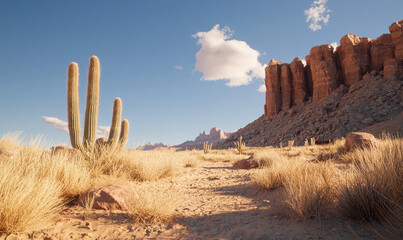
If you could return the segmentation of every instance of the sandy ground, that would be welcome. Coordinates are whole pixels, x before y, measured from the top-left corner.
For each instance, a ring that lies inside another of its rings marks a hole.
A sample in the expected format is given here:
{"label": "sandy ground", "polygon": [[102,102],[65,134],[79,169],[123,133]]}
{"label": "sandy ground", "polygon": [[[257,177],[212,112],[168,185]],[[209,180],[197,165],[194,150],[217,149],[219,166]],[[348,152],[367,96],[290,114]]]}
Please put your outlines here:
{"label": "sandy ground", "polygon": [[377,239],[374,233],[368,226],[356,221],[349,220],[339,215],[329,214],[321,219],[321,224],[314,218],[301,222],[294,222],[281,216],[277,216],[272,205],[275,204],[272,192],[261,190],[250,179],[251,170],[234,170],[231,163],[202,161],[196,168],[185,168],[180,175],[169,179],[161,180],[154,184],[145,183],[151,188],[156,188],[160,185],[169,186],[173,193],[177,192],[181,199],[177,212],[180,216],[171,224],[164,224],[144,225],[133,223],[124,212],[109,212],[97,210],[86,212],[80,207],[75,206],[66,208],[47,228],[28,234],[12,234],[7,236],[3,235],[0,239],[132,239],[154,238],[165,239],[303,239]]}

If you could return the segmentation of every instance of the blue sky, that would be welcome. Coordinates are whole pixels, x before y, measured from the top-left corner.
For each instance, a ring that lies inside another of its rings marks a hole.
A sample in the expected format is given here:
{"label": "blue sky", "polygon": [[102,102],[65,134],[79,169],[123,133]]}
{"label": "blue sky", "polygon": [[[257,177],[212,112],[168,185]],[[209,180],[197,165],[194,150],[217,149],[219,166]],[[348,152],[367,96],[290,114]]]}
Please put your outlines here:
{"label": "blue sky", "polygon": [[[113,101],[115,97],[121,97],[123,104],[123,117],[130,120],[129,146],[137,146],[149,141],[177,144],[196,137],[199,132],[217,127],[225,131],[235,131],[260,117],[263,112],[265,94],[257,91],[263,82],[259,68],[273,59],[290,63],[294,57],[305,58],[311,47],[322,44],[338,43],[343,34],[352,33],[373,39],[388,31],[389,24],[402,19],[403,0],[380,1],[322,0],[313,1],[225,0],[213,0],[195,1],[191,0],[83,1],[35,1],[1,0],[0,6],[0,136],[9,132],[22,131],[25,138],[42,135],[53,145],[69,142],[68,134],[53,127],[41,118],[47,116],[66,122],[66,81],[68,64],[73,61],[78,63],[80,70],[80,107],[82,121],[84,116],[88,61],[93,54],[99,57],[101,66],[99,125],[110,126]],[[316,27],[310,27],[305,10],[323,5],[323,10]],[[211,81],[220,77],[232,79]],[[218,49],[211,46],[218,42]]]}

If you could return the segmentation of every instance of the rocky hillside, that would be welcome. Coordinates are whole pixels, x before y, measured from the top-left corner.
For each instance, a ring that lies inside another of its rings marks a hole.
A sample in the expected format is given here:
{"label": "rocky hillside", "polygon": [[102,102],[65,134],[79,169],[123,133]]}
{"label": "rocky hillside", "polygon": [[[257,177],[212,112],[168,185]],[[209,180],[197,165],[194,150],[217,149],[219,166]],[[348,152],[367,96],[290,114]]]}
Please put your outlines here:
{"label": "rocky hillside", "polygon": [[[390,34],[385,34],[374,40],[350,34],[345,35],[340,41],[340,46],[335,49],[329,45],[314,46],[307,57],[305,67],[300,58],[296,58],[289,64],[271,60],[266,69],[266,102],[264,106],[265,114],[254,122],[239,130],[217,147],[233,147],[233,141],[242,136],[248,146],[259,146],[276,145],[282,142],[285,146],[288,140],[294,140],[299,144],[312,137],[323,141],[343,137],[350,131],[369,129],[375,131],[371,126],[389,120],[398,116],[403,110],[403,21],[393,23],[389,28]],[[399,124],[402,120],[396,119],[397,126],[394,131],[403,131]]]}

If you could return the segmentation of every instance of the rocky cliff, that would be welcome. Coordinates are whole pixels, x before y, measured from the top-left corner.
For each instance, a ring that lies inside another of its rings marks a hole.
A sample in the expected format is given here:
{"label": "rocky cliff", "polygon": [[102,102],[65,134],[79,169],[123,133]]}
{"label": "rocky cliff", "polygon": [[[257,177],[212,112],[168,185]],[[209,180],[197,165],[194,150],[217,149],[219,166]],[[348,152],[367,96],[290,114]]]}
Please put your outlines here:
{"label": "rocky cliff", "polygon": [[271,60],[265,70],[266,100],[264,107],[264,115],[252,123],[234,133],[224,142],[216,147],[233,147],[233,141],[242,136],[248,146],[262,146],[284,144],[289,140],[294,140],[300,145],[307,139],[314,137],[319,140],[326,140],[344,137],[348,132],[366,129],[374,129],[383,122],[392,119],[397,124],[393,131],[403,133],[403,119],[399,119],[403,110],[403,20],[393,23],[389,28],[390,33],[381,36],[374,40],[350,34],[343,36],[339,46],[335,49],[330,45],[324,45],[313,47],[306,59],[305,67],[300,58],[296,58],[289,64]]}
{"label": "rocky cliff", "polygon": [[265,71],[266,75],[265,79],[266,93],[265,115],[272,118],[282,110],[287,110],[292,106],[298,105],[307,101],[311,98],[313,102],[318,102],[330,95],[335,90],[341,85],[348,87],[361,80],[365,74],[400,77],[403,76],[403,19],[402,21],[393,23],[389,28],[390,34],[385,34],[374,40],[364,37],[359,37],[352,34],[348,34],[341,38],[340,45],[335,49],[330,45],[327,44],[313,47],[305,58],[307,65],[304,67],[301,60],[297,58],[290,64],[275,61],[271,60]]}

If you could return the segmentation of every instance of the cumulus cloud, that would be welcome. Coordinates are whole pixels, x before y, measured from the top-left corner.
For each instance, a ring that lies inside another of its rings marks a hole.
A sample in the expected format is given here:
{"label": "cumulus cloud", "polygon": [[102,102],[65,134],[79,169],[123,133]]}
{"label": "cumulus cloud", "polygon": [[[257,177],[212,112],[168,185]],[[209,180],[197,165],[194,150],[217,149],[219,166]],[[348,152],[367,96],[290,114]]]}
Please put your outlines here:
{"label": "cumulus cloud", "polygon": [[228,86],[235,86],[246,85],[256,78],[264,79],[264,67],[258,60],[260,53],[256,50],[252,49],[246,42],[233,39],[231,39],[233,32],[227,27],[222,28],[217,24],[209,32],[199,32],[193,35],[199,45],[201,45],[201,49],[196,54],[195,70],[201,72],[203,75],[201,79],[209,81],[226,80]]}
{"label": "cumulus cloud", "polygon": [[301,59],[301,63],[302,62],[305,67],[306,65],[307,64],[305,59]]}
{"label": "cumulus cloud", "polygon": [[258,90],[256,91],[265,93],[266,92],[266,88],[265,84],[261,84],[258,89]]}
{"label": "cumulus cloud", "polygon": [[[68,124],[67,122],[54,117],[50,117],[44,116],[40,118],[45,121],[45,122],[50,123],[53,128],[63,131],[67,133],[69,132],[68,128]],[[97,130],[97,134],[100,136],[104,136],[108,135],[110,130],[110,126],[98,126]]]}
{"label": "cumulus cloud", "polygon": [[63,131],[67,133],[69,132],[68,127],[68,123],[57,118],[44,116],[40,118],[45,121],[45,122],[50,123],[53,128]]}
{"label": "cumulus cloud", "polygon": [[183,67],[180,65],[175,65],[174,68],[178,70],[183,70]]}
{"label": "cumulus cloud", "polygon": [[314,32],[321,29],[323,24],[327,25],[329,21],[330,15],[331,10],[328,9],[326,5],[327,4],[327,0],[316,0],[311,4],[311,8],[308,8],[310,9],[304,11],[305,15],[307,16],[306,21],[306,22],[310,22],[309,28]]}

